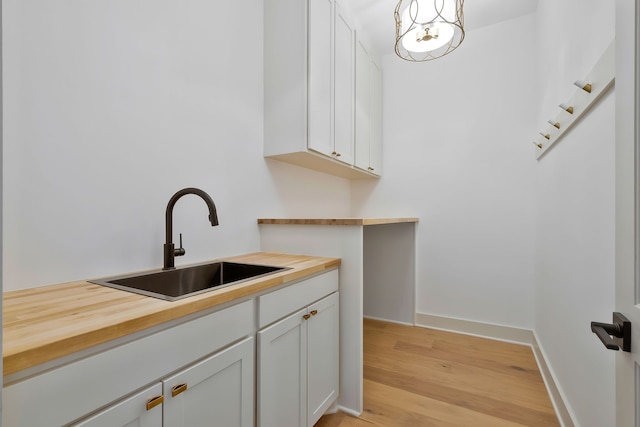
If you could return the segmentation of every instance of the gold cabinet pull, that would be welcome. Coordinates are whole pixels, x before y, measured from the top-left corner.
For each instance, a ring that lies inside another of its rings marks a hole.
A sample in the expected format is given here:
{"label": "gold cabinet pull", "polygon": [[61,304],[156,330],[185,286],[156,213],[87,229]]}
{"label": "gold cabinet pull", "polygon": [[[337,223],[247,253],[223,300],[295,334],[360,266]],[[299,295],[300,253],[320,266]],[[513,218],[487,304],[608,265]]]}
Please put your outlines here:
{"label": "gold cabinet pull", "polygon": [[172,397],[174,397],[187,390],[187,384],[185,383],[181,384],[179,384],[172,387],[171,391]]}
{"label": "gold cabinet pull", "polygon": [[303,315],[303,319],[306,320],[307,320],[312,316],[308,314],[304,314],[306,315]]}
{"label": "gold cabinet pull", "polygon": [[335,155],[337,155],[337,153],[338,152],[334,151],[330,154]]}
{"label": "gold cabinet pull", "polygon": [[164,402],[164,397],[165,396],[161,395],[160,396],[156,396],[151,398],[147,400],[146,405],[146,410],[148,411]]}
{"label": "gold cabinet pull", "polygon": [[342,155],[340,153],[336,153],[336,157],[340,157]]}
{"label": "gold cabinet pull", "polygon": [[311,316],[314,316],[318,314],[318,311],[317,310],[313,310],[310,312]]}
{"label": "gold cabinet pull", "polygon": [[368,167],[368,170],[372,171],[375,169],[372,167]]}

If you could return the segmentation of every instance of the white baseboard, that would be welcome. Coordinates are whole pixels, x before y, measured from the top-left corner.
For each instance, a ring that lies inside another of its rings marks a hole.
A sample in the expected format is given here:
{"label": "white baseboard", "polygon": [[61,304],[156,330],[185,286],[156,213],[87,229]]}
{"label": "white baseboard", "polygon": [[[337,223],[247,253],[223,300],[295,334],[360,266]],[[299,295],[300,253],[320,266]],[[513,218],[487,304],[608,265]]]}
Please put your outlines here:
{"label": "white baseboard", "polygon": [[537,338],[534,332],[533,337],[532,349],[538,363],[539,368],[552,402],[557,414],[562,427],[576,427],[568,407],[564,404],[564,400],[561,392],[557,386],[554,378],[555,376],[550,368],[547,364],[545,354],[541,347],[539,346]]}
{"label": "white baseboard", "polygon": [[432,315],[420,313],[415,313],[415,320],[416,326],[448,331],[458,333],[486,338],[530,346],[536,359],[541,374],[551,400],[562,427],[575,427],[575,424],[558,388],[552,371],[546,361],[545,355],[538,343],[536,336],[532,330],[510,327]]}
{"label": "white baseboard", "polygon": [[531,330],[477,322],[420,313],[416,313],[415,318],[416,326],[419,326],[448,331],[469,335],[494,339],[496,340],[527,345],[532,345],[534,335]]}
{"label": "white baseboard", "polygon": [[409,326],[416,326],[415,324],[411,323],[394,320],[387,319],[378,317],[364,315],[363,318],[368,319],[382,321],[386,322],[399,324]]}

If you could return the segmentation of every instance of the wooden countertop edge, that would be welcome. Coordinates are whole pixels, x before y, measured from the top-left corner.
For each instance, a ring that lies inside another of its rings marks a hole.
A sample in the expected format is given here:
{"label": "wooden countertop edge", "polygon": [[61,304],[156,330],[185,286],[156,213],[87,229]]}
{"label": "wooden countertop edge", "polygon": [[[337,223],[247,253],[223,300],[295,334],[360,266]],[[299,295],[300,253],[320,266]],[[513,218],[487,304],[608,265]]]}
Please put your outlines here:
{"label": "wooden countertop edge", "polygon": [[258,224],[285,225],[329,225],[356,226],[379,225],[405,223],[415,223],[419,222],[419,218],[409,218],[315,218],[260,218],[257,220]]}
{"label": "wooden countertop edge", "polygon": [[[52,286],[75,285],[97,287],[103,292],[124,293],[123,302],[147,301],[150,307],[142,309],[143,313],[133,315],[119,322],[100,328],[95,328],[60,339],[56,339],[36,345],[17,346],[13,349],[7,345],[7,334],[4,334],[3,353],[3,375],[8,375],[111,341],[156,326],[264,291],[308,276],[339,267],[342,260],[335,258],[307,257],[300,265],[281,265],[294,268],[277,274],[251,280],[232,286],[171,302],[109,288],[83,281]],[[245,260],[251,255],[225,258],[225,260]]]}

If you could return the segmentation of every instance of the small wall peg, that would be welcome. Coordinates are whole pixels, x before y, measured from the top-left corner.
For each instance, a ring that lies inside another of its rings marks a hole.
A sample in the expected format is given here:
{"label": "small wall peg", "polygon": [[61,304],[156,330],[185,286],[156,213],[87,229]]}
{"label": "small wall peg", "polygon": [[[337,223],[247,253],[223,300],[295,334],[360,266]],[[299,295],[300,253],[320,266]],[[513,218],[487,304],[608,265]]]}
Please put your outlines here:
{"label": "small wall peg", "polygon": [[[579,120],[589,111],[592,106],[601,101],[603,96],[614,84],[616,64],[615,57],[615,40],[611,42],[589,72],[578,79],[568,80],[574,85],[566,85],[571,93],[568,98],[559,99],[557,104],[563,112],[553,112],[543,119],[548,122],[537,128],[536,132],[541,131],[539,135],[534,134],[533,141],[538,149],[533,152],[536,159],[540,160],[554,145],[558,143],[573,126],[577,125]],[[570,88],[575,85],[574,89]]]}
{"label": "small wall peg", "polygon": [[585,82],[581,80],[578,80],[574,82],[574,85],[580,88],[588,93],[591,93],[592,89],[592,85],[589,83]]}
{"label": "small wall peg", "polygon": [[570,106],[566,104],[563,103],[558,106],[570,114],[572,114],[574,113],[574,109],[573,106]]}

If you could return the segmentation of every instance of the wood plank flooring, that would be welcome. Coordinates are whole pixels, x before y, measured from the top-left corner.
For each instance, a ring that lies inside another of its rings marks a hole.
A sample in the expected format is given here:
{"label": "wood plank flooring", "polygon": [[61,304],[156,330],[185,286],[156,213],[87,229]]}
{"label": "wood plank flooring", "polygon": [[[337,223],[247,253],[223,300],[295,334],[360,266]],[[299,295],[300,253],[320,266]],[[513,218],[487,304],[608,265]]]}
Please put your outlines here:
{"label": "wood plank flooring", "polygon": [[364,319],[364,411],[359,418],[340,413],[323,416],[315,427],[437,427],[469,426],[478,427],[511,427],[520,426],[543,427],[560,425],[555,414],[531,349],[525,346],[447,332]]}

